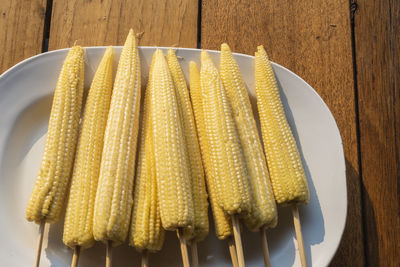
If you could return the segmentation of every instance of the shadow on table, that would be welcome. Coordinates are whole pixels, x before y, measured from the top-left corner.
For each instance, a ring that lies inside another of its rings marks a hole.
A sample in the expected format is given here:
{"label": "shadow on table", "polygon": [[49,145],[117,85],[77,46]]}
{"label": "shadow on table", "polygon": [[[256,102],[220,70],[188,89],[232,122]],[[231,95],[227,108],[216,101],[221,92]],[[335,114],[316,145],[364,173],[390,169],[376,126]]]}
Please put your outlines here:
{"label": "shadow on table", "polygon": [[[375,218],[375,213],[373,209],[373,203],[364,185],[362,183],[362,189],[364,193],[363,196],[363,203],[364,211],[363,209],[364,229],[365,229],[364,234],[364,244],[367,255],[365,255],[368,262],[367,262],[369,266],[380,266],[379,254],[378,235],[377,226]],[[392,211],[387,211],[390,212]]]}
{"label": "shadow on table", "polygon": [[[339,245],[338,251],[330,264],[331,267],[352,265],[353,266],[364,266],[366,263],[365,251],[364,247],[374,243],[373,250],[368,252],[368,262],[372,266],[380,266],[379,257],[379,249],[377,241],[377,231],[375,218],[375,214],[372,208],[372,203],[368,193],[364,193],[364,200],[360,199],[362,198],[361,190],[366,192],[363,185],[359,189],[360,177],[359,172],[355,170],[350,161],[346,159],[347,193],[348,203],[347,220],[342,239]],[[363,220],[368,216],[368,232],[366,237],[363,233]],[[364,206],[364,211],[361,206],[363,202]],[[350,181],[355,179],[358,181]]]}

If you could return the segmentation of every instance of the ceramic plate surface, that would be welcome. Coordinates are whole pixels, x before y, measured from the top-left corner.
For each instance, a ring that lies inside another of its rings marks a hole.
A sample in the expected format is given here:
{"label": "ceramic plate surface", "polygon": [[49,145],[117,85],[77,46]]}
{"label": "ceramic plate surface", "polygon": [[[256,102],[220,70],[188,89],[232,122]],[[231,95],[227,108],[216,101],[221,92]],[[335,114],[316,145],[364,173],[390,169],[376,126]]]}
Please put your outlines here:
{"label": "ceramic plate surface", "polygon": [[[64,49],[41,54],[21,62],[0,76],[0,248],[0,261],[2,266],[33,266],[38,230],[38,225],[25,221],[25,208],[38,172],[46,134],[53,94],[59,72],[68,50]],[[345,226],[347,203],[345,165],[342,142],[335,120],[326,105],[314,90],[298,76],[281,66],[272,64],[281,90],[281,95],[287,115],[302,156],[311,194],[310,203],[299,208],[307,257],[310,266],[327,266],[338,247]],[[290,207],[279,208],[279,224],[275,229],[267,230],[272,266],[300,266],[300,262]],[[46,228],[42,253],[41,266],[70,266],[72,250],[62,244],[63,219],[58,223]],[[212,223],[210,233],[206,240],[198,244],[200,266],[231,266],[227,242],[216,239]],[[157,254],[150,254],[150,266],[182,266],[178,240],[175,233],[169,231],[162,251]],[[246,262],[247,266],[264,266],[259,234],[244,230],[242,234]],[[248,89],[256,116],[253,57],[239,54],[235,54]],[[113,266],[140,266],[140,254],[130,247],[124,245],[113,249]],[[92,77],[105,49],[104,47],[86,47],[85,87],[89,88]],[[82,251],[79,266],[104,266],[105,258],[105,248],[103,244],[96,244],[94,248]],[[179,49],[176,54],[182,58],[181,63],[187,79],[190,60],[199,63],[200,49]],[[141,47],[142,85],[146,84],[150,61],[155,48],[151,47]],[[219,65],[219,52],[209,51],[215,64]],[[119,58],[121,47],[115,47],[115,67]]]}

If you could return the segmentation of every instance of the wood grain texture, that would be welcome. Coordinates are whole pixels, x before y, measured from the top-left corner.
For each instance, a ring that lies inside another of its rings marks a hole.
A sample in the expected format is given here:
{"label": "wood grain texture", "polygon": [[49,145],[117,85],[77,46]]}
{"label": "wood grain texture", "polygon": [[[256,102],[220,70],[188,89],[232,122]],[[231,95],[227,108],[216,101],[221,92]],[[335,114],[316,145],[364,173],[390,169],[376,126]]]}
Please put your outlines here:
{"label": "wood grain texture", "polygon": [[338,124],[342,136],[345,152],[347,172],[348,200],[348,214],[346,227],[340,247],[332,262],[332,266],[364,266],[364,257],[359,166],[354,85],[352,51],[349,1],[345,0],[332,1],[268,0],[245,0],[225,1],[210,0],[202,1],[201,36],[201,48],[218,49],[222,42],[227,42],[235,52],[253,54],[257,45],[263,44],[273,61],[287,67],[302,77],[320,94],[331,110]]}
{"label": "wood grain texture", "polygon": [[43,32],[46,9],[46,0],[18,1],[20,0],[0,0],[0,7],[0,74],[15,64],[42,51]]}
{"label": "wood grain texture", "polygon": [[400,106],[399,102],[400,92],[400,1],[385,1],[363,0],[358,2],[359,9],[355,17],[355,38],[359,107],[361,152],[365,210],[366,226],[367,262],[369,266],[400,266],[400,220],[399,189],[400,175],[399,155],[400,149],[399,145],[400,139]]}
{"label": "wood grain texture", "polygon": [[198,2],[194,0],[140,0],[136,1],[124,0],[54,0],[50,31],[50,36],[49,49],[55,49],[69,47],[76,43],[83,46],[108,45],[122,45],[130,28],[134,29],[136,33],[144,32],[140,41],[140,45],[176,46],[189,47],[197,47],[197,39]]}

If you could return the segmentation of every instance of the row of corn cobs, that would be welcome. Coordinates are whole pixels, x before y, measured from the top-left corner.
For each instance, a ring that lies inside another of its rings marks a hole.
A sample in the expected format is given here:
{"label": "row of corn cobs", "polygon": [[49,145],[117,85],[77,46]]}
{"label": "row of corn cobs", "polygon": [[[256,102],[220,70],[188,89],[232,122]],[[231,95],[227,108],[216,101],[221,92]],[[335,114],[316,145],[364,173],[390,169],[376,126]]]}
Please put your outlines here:
{"label": "row of corn cobs", "polygon": [[141,71],[139,55],[134,34],[131,29],[121,53],[114,83],[112,82],[113,48],[107,48],[93,79],[80,124],[84,75],[84,50],[78,46],[71,48],[62,68],[55,92],[44,153],[39,173],[25,214],[29,221],[53,223],[59,219],[67,202],[63,241],[67,246],[88,248],[98,241],[112,241],[113,245],[121,244],[129,237],[129,244],[140,250],[158,251],[162,248],[165,230],[183,229],[186,240],[196,242],[203,240],[208,234],[208,199],[211,204],[216,233],[220,240],[232,235],[231,216],[238,216],[250,230],[256,231],[263,227],[274,227],[278,221],[275,200],[280,204],[306,203],[309,198],[308,186],[295,140],[288,125],[271,65],[262,46],[258,47],[255,57],[256,94],[265,151],[264,155],[245,84],[228,45],[222,44],[219,73],[206,51],[201,52],[201,72],[194,62],[190,62],[190,90],[188,90],[183,73],[173,50],[169,50],[166,58],[160,49],[154,53],[144,98],[137,165],[135,169],[141,95]]}

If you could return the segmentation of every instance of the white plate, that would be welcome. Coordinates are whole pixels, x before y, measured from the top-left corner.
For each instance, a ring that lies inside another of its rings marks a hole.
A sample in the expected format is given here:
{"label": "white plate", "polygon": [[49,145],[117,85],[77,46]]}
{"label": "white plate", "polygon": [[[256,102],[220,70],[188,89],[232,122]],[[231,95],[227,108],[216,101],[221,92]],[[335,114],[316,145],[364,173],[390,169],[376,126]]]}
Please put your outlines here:
{"label": "white plate", "polygon": [[[0,261],[2,266],[33,266],[38,230],[38,225],[25,221],[25,208],[38,171],[46,133],[53,93],[62,63],[67,53],[66,49],[37,55],[18,64],[0,76]],[[311,196],[310,203],[300,207],[302,226],[307,257],[311,266],[327,266],[338,247],[345,226],[347,203],[344,154],[340,134],[334,119],[326,105],[314,90],[298,76],[281,66],[273,64],[282,92],[282,99],[292,128],[300,149],[308,179]],[[290,208],[279,208],[279,223],[276,228],[268,231],[268,237],[272,266],[300,266]],[[70,266],[72,251],[62,244],[62,230],[63,224],[62,219],[59,223],[50,226],[45,235],[41,266]],[[231,266],[229,254],[226,242],[217,240],[211,224],[212,230],[206,240],[198,244],[200,266]],[[179,246],[175,233],[169,232],[162,252],[150,256],[150,266],[181,266]],[[263,266],[261,246],[258,233],[251,233],[245,230],[243,234],[244,252],[247,266]],[[236,53],[236,57],[249,90],[255,112],[255,102],[253,64],[253,57]],[[114,266],[139,266],[141,256],[133,249],[124,245],[114,249]],[[91,47],[86,49],[85,87],[88,88],[97,65],[104,51],[105,47]],[[105,252],[103,244],[97,244],[94,248],[81,252],[80,266],[104,266]],[[199,63],[200,49],[177,49],[177,55],[182,57],[181,63],[187,79],[189,62],[193,60]],[[150,47],[141,47],[142,77],[145,84],[152,54],[156,48]],[[215,64],[219,64],[219,52],[210,51]],[[116,46],[115,66],[122,48]]]}

